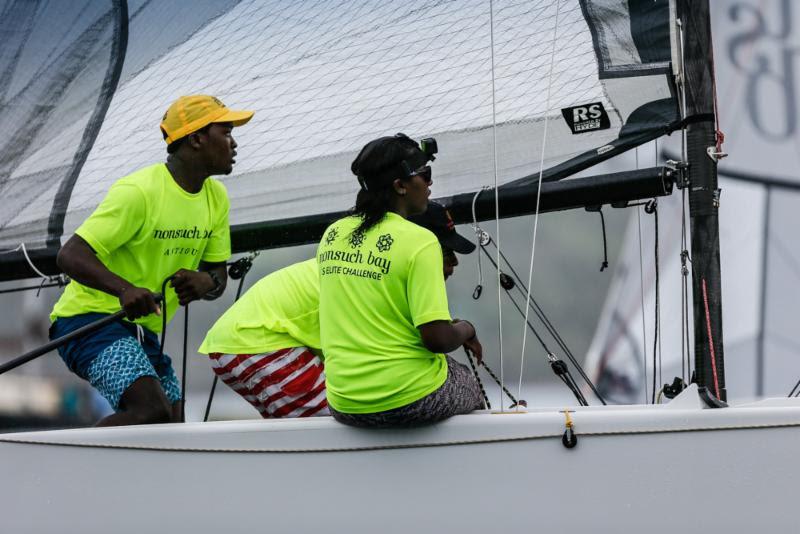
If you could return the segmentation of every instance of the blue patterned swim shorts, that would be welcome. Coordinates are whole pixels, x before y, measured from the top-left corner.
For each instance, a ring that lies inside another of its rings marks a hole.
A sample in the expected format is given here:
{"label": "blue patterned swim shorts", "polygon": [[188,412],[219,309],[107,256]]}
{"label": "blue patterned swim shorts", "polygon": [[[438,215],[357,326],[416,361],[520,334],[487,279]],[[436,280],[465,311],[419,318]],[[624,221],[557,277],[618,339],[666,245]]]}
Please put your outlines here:
{"label": "blue patterned swim shorts", "polygon": [[[116,321],[94,332],[65,344],[58,349],[59,354],[69,368],[79,376],[89,381],[110,404],[114,410],[118,410],[121,396],[132,383],[144,376],[158,377],[170,404],[180,400],[180,385],[171,364],[171,359],[166,355],[159,355],[160,345],[157,334],[145,329],[141,329],[141,342],[137,341],[137,325],[126,321]],[[63,336],[76,329],[106,316],[106,314],[89,313],[67,318],[58,318],[50,328],[50,340]]]}

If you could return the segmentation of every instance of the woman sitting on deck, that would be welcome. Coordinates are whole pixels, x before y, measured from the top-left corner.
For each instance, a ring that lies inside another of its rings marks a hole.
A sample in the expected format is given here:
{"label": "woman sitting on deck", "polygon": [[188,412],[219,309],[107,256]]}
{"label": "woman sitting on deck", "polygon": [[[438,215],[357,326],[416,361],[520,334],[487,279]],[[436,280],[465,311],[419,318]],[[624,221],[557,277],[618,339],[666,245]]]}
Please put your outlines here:
{"label": "woman sitting on deck", "polygon": [[433,233],[406,220],[410,216],[426,211],[432,181],[429,161],[434,160],[435,144],[430,142],[423,148],[403,134],[375,139],[363,148],[350,167],[361,185],[352,215],[336,221],[324,232],[317,255],[320,272],[320,320],[322,348],[326,356],[326,386],[330,411],[337,420],[348,425],[367,427],[411,426],[436,422],[457,414],[467,413],[483,406],[480,388],[468,368],[443,355],[464,345],[480,359],[482,350],[474,328],[468,321],[451,321],[442,272],[442,249]]}

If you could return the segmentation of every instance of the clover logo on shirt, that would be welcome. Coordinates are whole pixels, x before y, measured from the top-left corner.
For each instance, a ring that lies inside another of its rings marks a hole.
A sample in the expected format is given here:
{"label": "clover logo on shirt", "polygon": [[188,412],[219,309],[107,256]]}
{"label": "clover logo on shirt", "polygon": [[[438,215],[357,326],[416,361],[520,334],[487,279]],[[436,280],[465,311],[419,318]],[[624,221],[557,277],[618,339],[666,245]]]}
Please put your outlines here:
{"label": "clover logo on shirt", "polygon": [[354,231],[351,235],[349,241],[350,246],[354,249],[359,247],[364,243],[365,236],[363,231]]}
{"label": "clover logo on shirt", "polygon": [[376,247],[380,252],[384,252],[389,251],[393,243],[393,237],[389,234],[382,234],[378,239],[376,243]]}
{"label": "clover logo on shirt", "polygon": [[328,233],[325,239],[326,244],[328,245],[332,244],[334,240],[338,237],[338,229],[336,228],[332,228]]}

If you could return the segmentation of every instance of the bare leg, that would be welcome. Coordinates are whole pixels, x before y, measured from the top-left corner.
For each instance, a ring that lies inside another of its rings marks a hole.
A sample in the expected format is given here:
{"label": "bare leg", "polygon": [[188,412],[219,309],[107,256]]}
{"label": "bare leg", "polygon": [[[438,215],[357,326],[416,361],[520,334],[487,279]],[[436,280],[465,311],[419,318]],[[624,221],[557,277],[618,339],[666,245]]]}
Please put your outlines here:
{"label": "bare leg", "polygon": [[171,408],[158,378],[150,376],[143,376],[136,380],[125,390],[120,400],[120,411],[106,417],[98,422],[96,426],[118,426],[143,424],[166,423],[171,421]]}

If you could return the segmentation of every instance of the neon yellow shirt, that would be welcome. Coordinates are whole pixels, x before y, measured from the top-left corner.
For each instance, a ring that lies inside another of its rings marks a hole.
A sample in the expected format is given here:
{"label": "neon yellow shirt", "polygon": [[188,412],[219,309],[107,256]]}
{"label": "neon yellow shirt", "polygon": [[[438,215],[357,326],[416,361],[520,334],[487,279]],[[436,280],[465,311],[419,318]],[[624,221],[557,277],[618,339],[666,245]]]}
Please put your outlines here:
{"label": "neon yellow shirt", "polygon": [[[224,184],[210,178],[206,179],[200,192],[193,194],[186,191],[177,184],[164,164],[156,164],[139,170],[117,181],[97,208],[75,232],[95,250],[99,260],[111,271],[136,286],[160,293],[163,280],[180,269],[196,270],[201,260],[208,262],[222,262],[230,258],[230,239],[228,219],[229,201]],[[73,280],[67,286],[51,313],[50,320],[92,312],[113,313],[120,309],[119,299],[102,291],[85,286]],[[162,317],[152,314],[135,321],[153,332],[161,332]],[[169,321],[179,307],[174,290],[168,284],[165,296]]]}
{"label": "neon yellow shirt", "polygon": [[294,264],[270,274],[260,280],[223,314],[210,330],[198,351],[202,353],[254,354],[274,351],[280,349],[303,346],[313,348],[320,348],[319,329],[319,278],[316,260],[312,259]]}
{"label": "neon yellow shirt", "polygon": [[322,349],[325,355],[327,398],[332,408],[344,413],[374,413],[407,405],[438,389],[448,377],[445,355],[432,353],[423,345],[418,326],[437,320],[450,320],[444,280],[441,247],[433,233],[390,212],[383,220],[362,235],[352,233],[362,219],[355,217],[346,217],[334,223],[326,230],[317,252],[320,275],[320,318]]}

